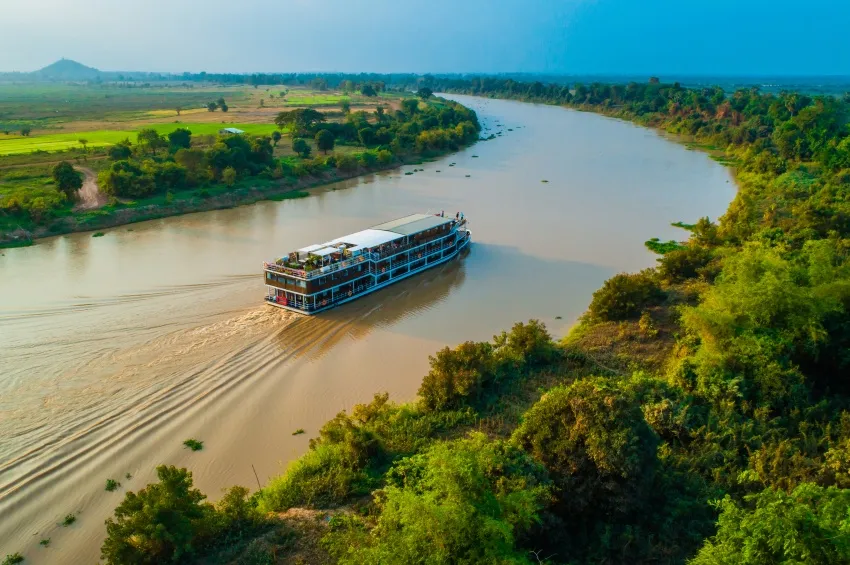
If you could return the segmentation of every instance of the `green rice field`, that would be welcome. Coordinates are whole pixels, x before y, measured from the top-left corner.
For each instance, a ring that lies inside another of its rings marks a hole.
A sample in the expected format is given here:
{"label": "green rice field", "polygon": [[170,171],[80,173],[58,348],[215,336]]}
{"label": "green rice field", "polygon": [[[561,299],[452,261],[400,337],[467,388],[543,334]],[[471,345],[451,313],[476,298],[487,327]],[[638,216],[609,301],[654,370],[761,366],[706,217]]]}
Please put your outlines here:
{"label": "green rice field", "polygon": [[178,128],[187,128],[195,135],[216,135],[220,129],[227,127],[237,128],[253,135],[266,135],[278,128],[273,124],[232,124],[210,123],[158,123],[156,124],[142,124],[135,128],[127,130],[100,130],[80,132],[25,136],[0,134],[0,155],[10,155],[30,153],[34,151],[41,151],[52,152],[81,147],[80,139],[86,140],[88,148],[103,147],[113,145],[127,138],[134,142],[139,128],[152,128],[162,134],[166,134]]}

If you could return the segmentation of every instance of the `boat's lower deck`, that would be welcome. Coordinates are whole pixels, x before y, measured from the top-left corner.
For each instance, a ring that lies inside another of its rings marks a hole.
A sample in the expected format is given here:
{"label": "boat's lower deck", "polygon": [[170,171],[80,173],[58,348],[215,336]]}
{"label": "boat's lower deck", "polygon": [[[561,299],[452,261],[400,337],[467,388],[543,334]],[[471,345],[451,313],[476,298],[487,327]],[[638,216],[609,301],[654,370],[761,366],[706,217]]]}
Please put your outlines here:
{"label": "boat's lower deck", "polygon": [[342,288],[340,292],[332,293],[328,296],[314,295],[307,296],[289,292],[267,285],[269,293],[266,298],[267,304],[305,315],[312,315],[351,301],[453,259],[471,243],[471,233],[466,230],[464,237],[458,238],[453,246],[441,249],[429,255],[417,258],[401,264],[395,263],[389,271],[367,274],[363,277],[349,283]]}

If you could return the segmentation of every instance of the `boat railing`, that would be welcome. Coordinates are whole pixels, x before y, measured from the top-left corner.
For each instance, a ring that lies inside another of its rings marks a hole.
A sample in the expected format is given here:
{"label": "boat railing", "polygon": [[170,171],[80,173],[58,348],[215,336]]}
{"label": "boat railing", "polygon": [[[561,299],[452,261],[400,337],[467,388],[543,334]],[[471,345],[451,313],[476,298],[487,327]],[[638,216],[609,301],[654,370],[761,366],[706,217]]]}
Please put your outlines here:
{"label": "boat railing", "polygon": [[264,268],[268,270],[291,275],[296,277],[308,280],[318,277],[364,262],[369,258],[376,259],[371,256],[376,254],[362,254],[351,258],[319,268],[309,270],[303,269],[295,269],[273,263],[264,263]]}

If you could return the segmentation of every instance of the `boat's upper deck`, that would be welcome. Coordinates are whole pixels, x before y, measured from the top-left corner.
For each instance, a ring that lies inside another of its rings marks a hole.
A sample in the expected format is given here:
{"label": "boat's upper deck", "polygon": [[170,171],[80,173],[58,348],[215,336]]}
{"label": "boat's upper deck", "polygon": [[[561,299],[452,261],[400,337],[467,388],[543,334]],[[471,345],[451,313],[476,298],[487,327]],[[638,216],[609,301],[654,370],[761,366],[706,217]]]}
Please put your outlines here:
{"label": "boat's upper deck", "polygon": [[266,269],[308,279],[347,267],[370,258],[377,260],[384,255],[401,251],[415,241],[448,234],[453,226],[458,222],[457,218],[426,214],[413,214],[320,244],[311,245],[297,250],[270,263],[263,263]]}

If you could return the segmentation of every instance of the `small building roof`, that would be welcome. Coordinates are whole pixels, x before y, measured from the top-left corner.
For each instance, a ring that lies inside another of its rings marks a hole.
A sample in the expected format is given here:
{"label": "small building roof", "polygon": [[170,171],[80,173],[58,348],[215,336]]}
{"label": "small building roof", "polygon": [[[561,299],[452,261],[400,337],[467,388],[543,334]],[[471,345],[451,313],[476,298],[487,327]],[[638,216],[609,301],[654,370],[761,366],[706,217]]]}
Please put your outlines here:
{"label": "small building roof", "polygon": [[404,236],[413,234],[445,224],[450,223],[452,218],[441,217],[436,215],[422,214],[415,214],[401,218],[375,226],[371,229],[390,231]]}
{"label": "small building roof", "polygon": [[223,128],[218,132],[223,132],[233,134],[240,134],[245,133],[244,131],[236,128]]}
{"label": "small building roof", "polygon": [[402,235],[390,231],[380,230],[372,228],[357,232],[334,240],[329,244],[340,243],[351,244],[354,248],[371,248],[400,238]]}

